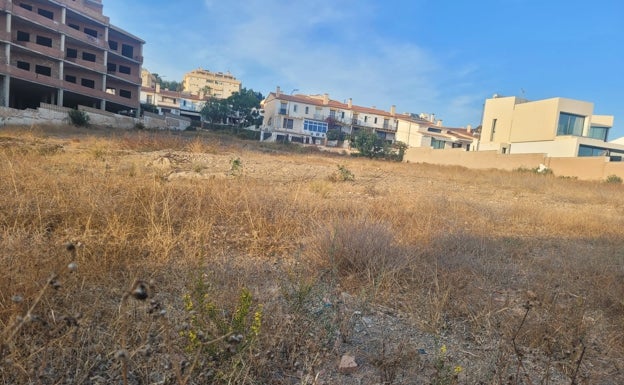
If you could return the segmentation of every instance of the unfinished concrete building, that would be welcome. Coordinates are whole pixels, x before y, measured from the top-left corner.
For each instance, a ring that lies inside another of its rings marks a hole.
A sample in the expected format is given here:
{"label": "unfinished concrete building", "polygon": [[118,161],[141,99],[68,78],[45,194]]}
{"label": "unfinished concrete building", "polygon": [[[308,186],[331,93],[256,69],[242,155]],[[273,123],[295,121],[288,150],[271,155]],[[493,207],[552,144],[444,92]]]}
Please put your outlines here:
{"label": "unfinished concrete building", "polygon": [[39,107],[40,102],[74,108],[80,105],[116,113],[137,114],[140,106],[141,71],[143,40],[111,24],[102,11],[102,0],[0,0],[0,106],[22,109]]}

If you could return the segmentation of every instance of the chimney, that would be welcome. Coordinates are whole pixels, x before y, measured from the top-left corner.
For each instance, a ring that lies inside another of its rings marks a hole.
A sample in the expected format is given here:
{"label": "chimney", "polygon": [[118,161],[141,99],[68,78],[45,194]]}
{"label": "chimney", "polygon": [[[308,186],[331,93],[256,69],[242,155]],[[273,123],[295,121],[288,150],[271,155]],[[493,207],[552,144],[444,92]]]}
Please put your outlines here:
{"label": "chimney", "polygon": [[466,127],[466,129],[468,133],[472,133],[472,127],[469,123]]}
{"label": "chimney", "polygon": [[323,105],[328,105],[329,103],[329,95],[328,93],[324,93],[323,98]]}
{"label": "chimney", "polygon": [[436,123],[436,124],[438,127],[442,127],[443,121],[440,119],[438,119]]}
{"label": "chimney", "polygon": [[395,116],[396,114],[396,106],[394,105],[392,105],[390,109],[390,112],[391,116]]}
{"label": "chimney", "polygon": [[277,86],[276,91],[276,95],[277,97],[281,96],[281,91],[280,86]]}
{"label": "chimney", "polygon": [[347,105],[350,110],[353,106],[352,102],[352,98],[349,98],[347,104]]}
{"label": "chimney", "polygon": [[160,93],[161,87],[160,88],[160,83],[156,83],[155,93],[156,91],[156,93]]}
{"label": "chimney", "polygon": [[435,113],[431,113],[429,117],[430,122],[434,123],[435,121]]}

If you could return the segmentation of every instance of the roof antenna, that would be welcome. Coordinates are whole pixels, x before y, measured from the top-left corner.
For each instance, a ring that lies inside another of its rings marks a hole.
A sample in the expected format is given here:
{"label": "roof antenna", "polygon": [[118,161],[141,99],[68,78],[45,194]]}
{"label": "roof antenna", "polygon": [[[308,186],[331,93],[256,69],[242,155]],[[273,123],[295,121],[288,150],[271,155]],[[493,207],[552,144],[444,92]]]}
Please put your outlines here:
{"label": "roof antenna", "polygon": [[525,99],[525,91],[522,87],[520,90],[521,90],[521,95],[522,99]]}

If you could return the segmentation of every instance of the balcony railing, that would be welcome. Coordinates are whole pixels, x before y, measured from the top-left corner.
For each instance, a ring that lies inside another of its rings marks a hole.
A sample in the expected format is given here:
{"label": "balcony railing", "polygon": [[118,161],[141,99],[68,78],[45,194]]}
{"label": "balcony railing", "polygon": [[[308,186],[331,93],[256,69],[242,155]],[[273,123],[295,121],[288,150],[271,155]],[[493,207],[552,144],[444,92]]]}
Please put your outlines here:
{"label": "balcony railing", "polygon": [[140,85],[142,81],[141,77],[136,75],[126,74],[118,72],[112,72],[108,71],[107,74],[120,80],[126,81],[131,83],[135,85]]}
{"label": "balcony railing", "polygon": [[60,59],[63,57],[63,52],[59,49],[40,45],[32,42],[18,41],[16,38],[11,41],[16,45],[49,57]]}
{"label": "balcony railing", "polygon": [[0,71],[16,78],[23,80],[56,88],[59,88],[61,85],[61,80],[56,78],[35,73],[36,72],[21,69],[10,65],[4,64],[0,64]]}
{"label": "balcony railing", "polygon": [[87,69],[98,72],[103,74],[106,73],[106,66],[100,63],[97,63],[84,60],[77,58],[71,58],[65,57],[65,61],[68,62],[75,64]]}
{"label": "balcony railing", "polygon": [[[50,19],[40,15],[37,13],[23,8],[17,5],[13,5],[11,11],[13,15],[18,17],[24,20],[46,27],[54,31],[58,31],[60,25],[61,25],[58,21]],[[60,9],[59,11],[58,11],[60,16]]]}
{"label": "balcony railing", "polygon": [[106,49],[106,44],[104,40],[88,35],[83,32],[70,27],[66,25],[61,25],[59,30],[69,37],[74,39],[80,42],[86,43],[100,49]]}
{"label": "balcony railing", "polygon": [[120,58],[141,64],[143,63],[143,56],[139,55],[135,55],[131,57],[124,55],[118,51],[109,48],[108,51],[113,54]]}
{"label": "balcony railing", "polygon": [[100,90],[83,86],[77,83],[73,83],[65,81],[63,82],[63,86],[66,90],[83,95],[92,97],[98,99],[103,99],[106,93]]}

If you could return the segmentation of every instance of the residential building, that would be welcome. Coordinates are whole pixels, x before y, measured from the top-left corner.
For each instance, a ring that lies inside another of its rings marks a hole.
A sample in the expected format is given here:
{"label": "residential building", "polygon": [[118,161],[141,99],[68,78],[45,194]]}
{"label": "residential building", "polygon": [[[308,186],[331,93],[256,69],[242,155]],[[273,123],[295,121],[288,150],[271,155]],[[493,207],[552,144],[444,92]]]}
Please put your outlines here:
{"label": "residential building", "polygon": [[460,149],[466,151],[474,150],[473,144],[476,140],[475,134],[471,127],[463,128],[454,128],[444,127],[441,120],[435,120],[435,115],[421,113],[420,115],[410,114],[406,114],[398,115],[398,122],[396,136],[396,140],[400,141],[408,145],[408,147],[429,147],[435,149]]}
{"label": "residential building", "polygon": [[0,0],[0,105],[18,109],[37,108],[41,102],[72,108],[81,105],[111,112],[131,111],[139,113],[140,72],[143,59],[142,54],[143,40],[111,24],[109,18],[103,15],[102,0]]}
{"label": "residential building", "polygon": [[380,138],[394,142],[398,121],[394,106],[388,111],[354,105],[350,99],[345,103],[330,99],[328,94],[320,95],[291,95],[282,93],[279,86],[276,91],[269,94],[264,101],[263,135],[262,139],[269,141],[288,141],[309,144],[324,144],[326,139],[328,130],[333,129],[349,134],[368,128],[374,130]]}
{"label": "residential building", "polygon": [[200,113],[206,102],[198,96],[185,92],[172,91],[165,89],[161,89],[160,84],[155,83],[153,87],[142,87],[140,95],[141,103],[153,105],[157,108],[160,114],[169,113],[175,115],[184,116],[197,121],[201,121]]}
{"label": "residential building", "polygon": [[221,99],[226,99],[234,93],[241,91],[241,82],[229,73],[213,72],[200,68],[184,74],[183,85],[185,91],[201,97],[209,96]]}
{"label": "residential building", "polygon": [[624,154],[624,145],[606,141],[614,122],[614,117],[609,115],[593,115],[594,103],[558,97],[543,100],[531,101],[516,97],[501,97],[495,94],[494,97],[486,100],[483,113],[482,130],[477,149],[481,151],[487,150],[513,154],[542,153],[550,157],[567,157],[608,156],[613,160],[620,160]]}
{"label": "residential building", "polygon": [[141,71],[141,86],[144,87],[151,88],[155,88],[157,81],[157,77],[147,70],[147,69],[143,68]]}

